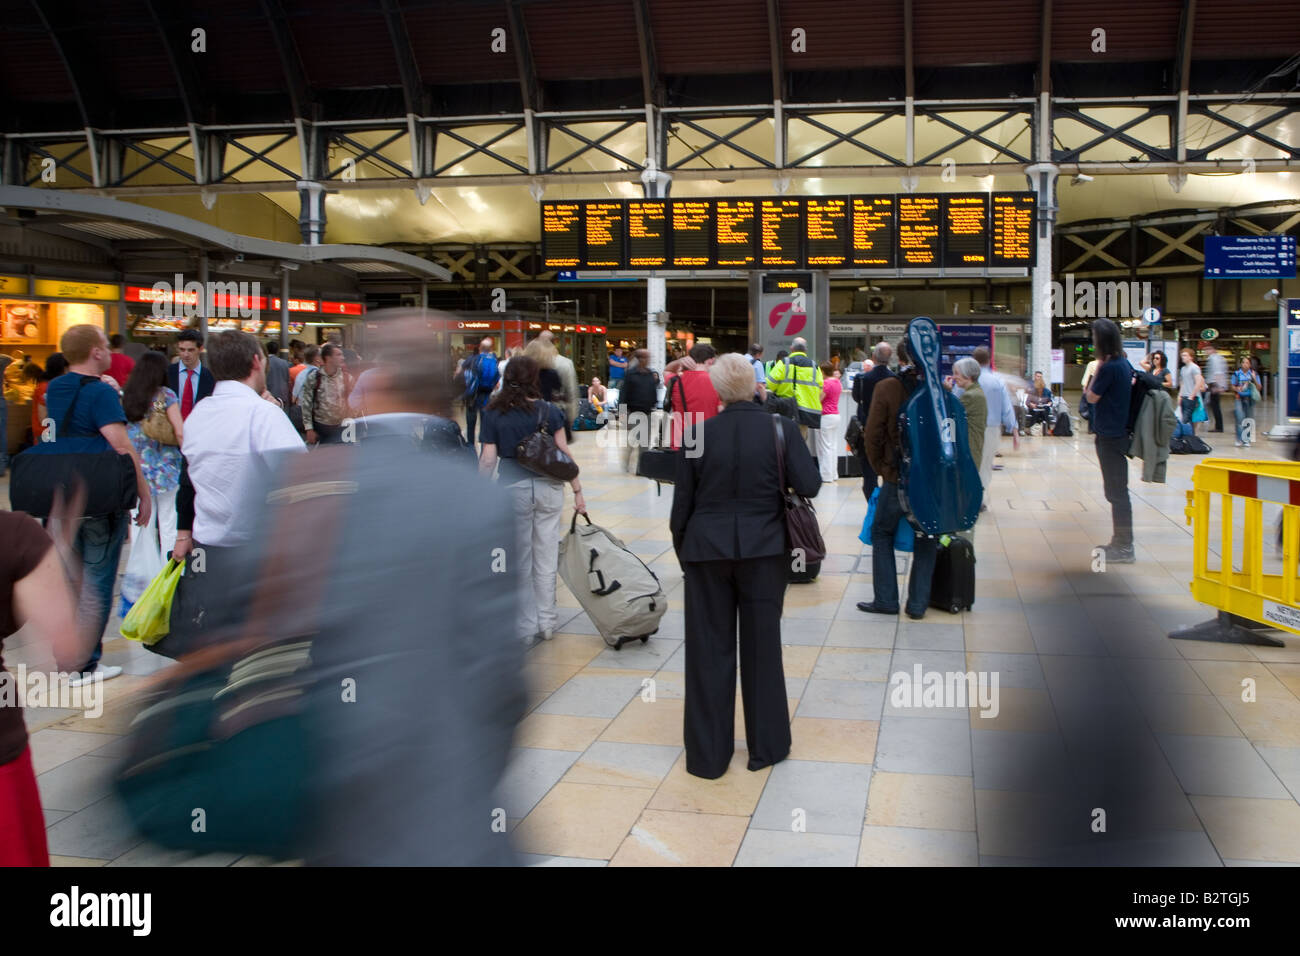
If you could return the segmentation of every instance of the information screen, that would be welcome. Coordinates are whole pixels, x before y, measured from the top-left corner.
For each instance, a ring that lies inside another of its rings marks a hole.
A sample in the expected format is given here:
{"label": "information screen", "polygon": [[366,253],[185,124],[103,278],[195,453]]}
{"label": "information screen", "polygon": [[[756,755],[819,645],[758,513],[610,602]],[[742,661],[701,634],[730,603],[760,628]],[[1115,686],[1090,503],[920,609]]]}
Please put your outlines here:
{"label": "information screen", "polygon": [[989,193],[974,193],[970,194],[944,194],[943,199],[943,262],[946,267],[981,267],[988,264],[989,252]]}
{"label": "information screen", "polygon": [[714,201],[705,199],[689,200],[672,200],[670,205],[672,245],[672,266],[679,268],[708,268],[712,263],[711,239],[713,228]]}
{"label": "information screen", "polygon": [[583,245],[583,202],[542,202],[542,252],[544,267],[548,269],[576,268],[580,265]]}
{"label": "information screen", "polygon": [[715,205],[715,263],[720,268],[753,268],[756,262],[755,245],[758,232],[757,201],[753,199],[717,199]]}
{"label": "information screen", "polygon": [[800,251],[803,217],[803,201],[798,198],[770,198],[760,200],[760,243],[759,262],[761,266],[781,268],[801,267],[803,263]]}
{"label": "information screen", "polygon": [[624,254],[625,210],[622,200],[585,202],[584,228],[586,245],[582,263],[582,268],[597,269],[619,269],[624,267]]}
{"label": "information screen", "polygon": [[991,253],[990,264],[996,266],[1014,266],[1033,267],[1036,262],[1036,239],[1035,235],[1036,197],[1033,193],[993,193],[992,198]]}
{"label": "information screen", "polygon": [[668,202],[664,200],[628,200],[627,205],[627,264],[630,269],[650,269],[667,267],[669,261],[669,240]]}
{"label": "information screen", "polygon": [[938,267],[941,261],[941,198],[937,195],[913,195],[907,194],[898,196],[898,267]]}
{"label": "information screen", "polygon": [[851,222],[849,214],[849,201],[847,197],[807,197],[805,201],[805,255],[807,266],[811,268],[841,268],[847,266]]}
{"label": "information screen", "polygon": [[896,228],[896,202],[894,196],[854,196],[852,200],[852,265],[856,267],[895,267]]}

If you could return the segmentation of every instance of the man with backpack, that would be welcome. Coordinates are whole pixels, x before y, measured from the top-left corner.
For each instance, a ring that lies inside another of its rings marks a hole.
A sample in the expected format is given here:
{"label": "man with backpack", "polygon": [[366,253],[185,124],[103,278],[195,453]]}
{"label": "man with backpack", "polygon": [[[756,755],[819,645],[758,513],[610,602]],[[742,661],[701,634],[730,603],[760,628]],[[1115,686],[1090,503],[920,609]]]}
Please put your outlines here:
{"label": "man with backpack", "polygon": [[819,429],[822,405],[823,377],[821,370],[807,354],[807,342],[801,338],[796,338],[792,343],[792,349],[788,356],[774,364],[767,376],[769,390],[778,397],[795,399],[797,406],[796,420],[805,439],[809,429]]}
{"label": "man with backpack", "polygon": [[474,447],[476,422],[480,412],[486,404],[498,380],[498,359],[493,350],[494,342],[491,337],[485,337],[480,343],[478,352],[466,362],[462,373],[464,390],[462,395],[466,411],[466,438],[469,445]]}

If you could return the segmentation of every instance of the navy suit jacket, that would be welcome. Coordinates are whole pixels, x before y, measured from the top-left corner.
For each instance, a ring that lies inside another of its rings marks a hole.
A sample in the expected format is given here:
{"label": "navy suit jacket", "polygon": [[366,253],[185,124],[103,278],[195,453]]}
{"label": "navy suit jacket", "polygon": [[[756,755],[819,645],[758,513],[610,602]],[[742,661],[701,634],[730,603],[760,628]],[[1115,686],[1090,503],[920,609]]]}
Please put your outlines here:
{"label": "navy suit jacket", "polygon": [[[195,397],[195,404],[213,393],[216,381],[207,366],[201,364]],[[180,363],[175,362],[168,364],[167,379],[167,384],[182,402],[183,400],[181,389]]]}

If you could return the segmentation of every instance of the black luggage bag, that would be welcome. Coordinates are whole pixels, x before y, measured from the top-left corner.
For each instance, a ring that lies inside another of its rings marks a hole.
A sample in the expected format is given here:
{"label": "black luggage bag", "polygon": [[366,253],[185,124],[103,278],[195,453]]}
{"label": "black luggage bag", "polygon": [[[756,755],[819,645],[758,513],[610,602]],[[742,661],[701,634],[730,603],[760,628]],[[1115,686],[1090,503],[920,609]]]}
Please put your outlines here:
{"label": "black luggage bag", "polygon": [[1051,434],[1057,437],[1070,437],[1073,435],[1070,418],[1068,412],[1061,412],[1057,418]]}
{"label": "black luggage bag", "polygon": [[788,573],[788,583],[797,584],[810,583],[816,579],[819,575],[822,561],[807,564],[803,571],[795,571],[792,566]]}
{"label": "black luggage bag", "polygon": [[673,484],[675,480],[678,452],[670,449],[644,449],[639,454],[636,474],[640,477],[648,478],[656,482],[657,493],[661,494],[662,483]]}
{"label": "black luggage bag", "polygon": [[858,478],[862,477],[862,463],[860,458],[855,455],[839,455],[837,462],[837,471],[838,477],[845,478]]}
{"label": "black luggage bag", "polygon": [[972,608],[975,595],[975,571],[976,561],[973,546],[969,540],[963,537],[953,536],[946,547],[940,545],[932,578],[930,606],[955,614]]}

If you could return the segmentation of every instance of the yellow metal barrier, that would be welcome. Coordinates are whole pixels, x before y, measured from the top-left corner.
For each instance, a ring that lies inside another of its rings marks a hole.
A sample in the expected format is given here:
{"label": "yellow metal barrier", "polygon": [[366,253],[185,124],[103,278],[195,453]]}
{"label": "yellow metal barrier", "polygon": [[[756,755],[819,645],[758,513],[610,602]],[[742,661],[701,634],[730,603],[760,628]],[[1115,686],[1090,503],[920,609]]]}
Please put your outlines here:
{"label": "yellow metal barrier", "polygon": [[[1230,458],[1206,458],[1193,469],[1193,489],[1187,492],[1186,520],[1194,528],[1194,569],[1190,590],[1196,600],[1219,610],[1216,620],[1172,633],[1169,637],[1285,646],[1282,642],[1260,633],[1260,628],[1274,628],[1300,635],[1300,608],[1297,604],[1300,551],[1300,463],[1273,460],[1261,461]],[[1266,503],[1281,505],[1283,517],[1283,553],[1281,574],[1264,573],[1265,536],[1262,510]],[[1244,516],[1241,570],[1233,568],[1235,500],[1239,497],[1244,503]],[[1214,494],[1220,496],[1220,516],[1218,534],[1219,569],[1210,570],[1211,505]]]}

